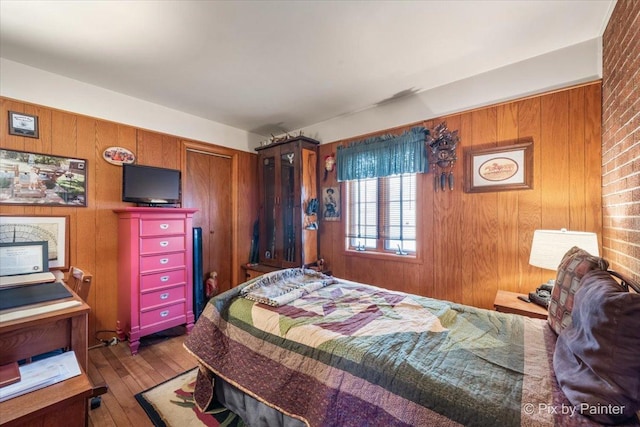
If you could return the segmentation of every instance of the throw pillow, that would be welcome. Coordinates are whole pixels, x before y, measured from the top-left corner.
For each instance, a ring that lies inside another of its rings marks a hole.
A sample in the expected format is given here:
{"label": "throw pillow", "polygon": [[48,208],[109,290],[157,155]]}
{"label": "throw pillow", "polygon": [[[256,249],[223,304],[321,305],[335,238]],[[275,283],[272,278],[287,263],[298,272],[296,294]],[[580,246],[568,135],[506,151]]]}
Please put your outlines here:
{"label": "throw pillow", "polygon": [[582,285],[575,296],[572,318],[572,323],[559,334],[553,358],[554,369],[558,382],[567,398],[576,408],[578,412],[599,422],[607,424],[618,423],[630,420],[640,408],[640,324],[640,294],[625,291],[606,271],[591,271],[584,276]]}
{"label": "throw pillow", "polygon": [[548,322],[552,329],[558,334],[565,328],[571,324],[571,313],[574,303],[574,296],[580,286],[581,280],[586,273],[593,270],[599,270],[606,271],[608,267],[608,262],[602,258],[590,254],[582,249],[573,246],[564,256],[558,268],[556,280],[552,292],[548,308]]}

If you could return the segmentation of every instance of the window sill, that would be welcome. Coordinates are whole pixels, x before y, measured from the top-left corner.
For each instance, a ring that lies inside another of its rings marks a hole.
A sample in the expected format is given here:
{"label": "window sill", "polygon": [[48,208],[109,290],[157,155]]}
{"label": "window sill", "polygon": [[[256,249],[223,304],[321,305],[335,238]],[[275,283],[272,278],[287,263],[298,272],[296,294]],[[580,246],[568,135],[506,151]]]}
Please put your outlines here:
{"label": "window sill", "polygon": [[394,253],[385,253],[369,251],[360,251],[345,249],[344,254],[345,256],[354,257],[359,257],[371,259],[376,259],[395,262],[409,263],[418,264],[422,264],[422,260],[419,254],[413,255],[398,255]]}

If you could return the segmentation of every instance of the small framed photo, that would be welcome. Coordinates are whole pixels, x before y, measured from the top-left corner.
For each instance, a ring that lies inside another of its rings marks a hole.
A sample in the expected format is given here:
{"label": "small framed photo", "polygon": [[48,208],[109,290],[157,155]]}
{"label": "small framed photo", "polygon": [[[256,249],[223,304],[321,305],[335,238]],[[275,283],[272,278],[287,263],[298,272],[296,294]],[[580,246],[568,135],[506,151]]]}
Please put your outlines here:
{"label": "small framed photo", "polygon": [[339,185],[334,187],[324,187],[322,190],[322,219],[325,221],[340,221],[341,215],[340,208],[341,204],[340,197],[340,189]]}
{"label": "small framed photo", "polygon": [[39,138],[38,117],[34,115],[9,111],[9,118],[8,122],[9,126],[9,134],[14,135],[35,138]]}
{"label": "small framed photo", "polygon": [[492,192],[527,189],[532,189],[533,173],[533,141],[528,141],[506,146],[494,147],[486,149],[469,149],[465,154],[465,171],[464,180],[465,192],[470,193]]}

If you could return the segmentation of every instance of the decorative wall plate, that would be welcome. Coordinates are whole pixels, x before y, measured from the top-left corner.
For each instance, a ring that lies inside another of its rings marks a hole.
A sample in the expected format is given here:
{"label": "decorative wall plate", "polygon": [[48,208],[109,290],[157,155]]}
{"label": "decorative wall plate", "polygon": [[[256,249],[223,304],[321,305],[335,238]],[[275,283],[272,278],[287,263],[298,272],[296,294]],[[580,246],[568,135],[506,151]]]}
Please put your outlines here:
{"label": "decorative wall plate", "polygon": [[114,146],[108,148],[104,150],[103,155],[104,160],[112,164],[120,166],[123,164],[130,164],[135,162],[135,156],[132,152],[125,148]]}

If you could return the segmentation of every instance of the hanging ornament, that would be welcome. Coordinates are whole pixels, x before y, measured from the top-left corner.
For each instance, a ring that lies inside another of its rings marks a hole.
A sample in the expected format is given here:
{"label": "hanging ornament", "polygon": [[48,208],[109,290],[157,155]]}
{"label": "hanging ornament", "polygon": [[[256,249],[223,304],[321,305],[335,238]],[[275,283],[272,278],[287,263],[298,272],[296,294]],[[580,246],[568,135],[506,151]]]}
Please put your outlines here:
{"label": "hanging ornament", "polygon": [[[443,192],[448,187],[451,192],[455,188],[454,183],[453,167],[457,159],[456,153],[456,149],[459,138],[457,130],[452,132],[447,129],[446,122],[442,122],[434,128],[433,133],[427,136],[426,143],[430,149],[431,153],[430,163],[433,169],[434,177],[434,190],[438,192],[438,186]],[[445,172],[448,168],[449,172]]]}
{"label": "hanging ornament", "polygon": [[324,160],[325,164],[324,176],[323,180],[326,181],[329,173],[333,171],[335,167],[336,159],[335,161],[335,156],[332,152],[332,154],[325,156]]}

